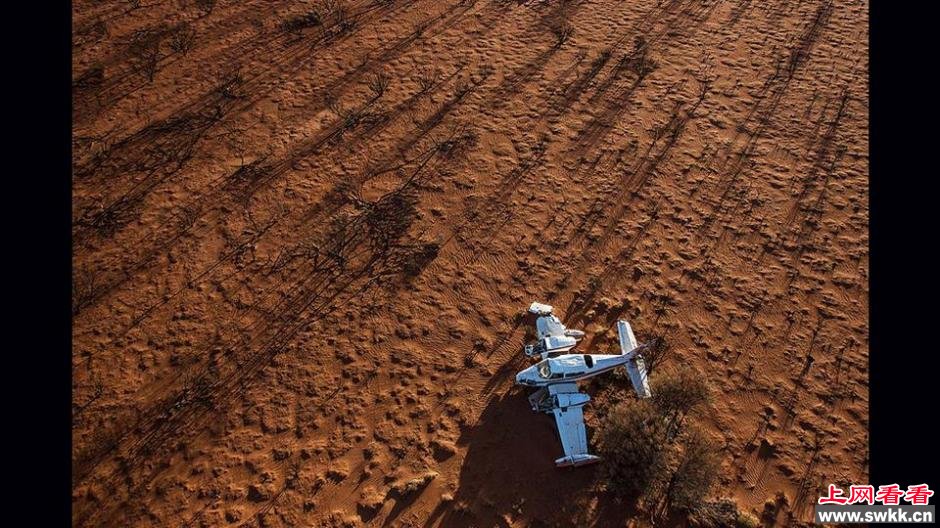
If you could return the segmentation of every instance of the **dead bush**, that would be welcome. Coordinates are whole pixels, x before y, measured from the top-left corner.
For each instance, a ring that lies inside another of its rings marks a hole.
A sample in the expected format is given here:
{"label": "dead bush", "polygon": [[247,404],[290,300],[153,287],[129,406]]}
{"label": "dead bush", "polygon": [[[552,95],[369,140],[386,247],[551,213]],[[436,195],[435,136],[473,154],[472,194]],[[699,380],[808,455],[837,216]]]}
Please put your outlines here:
{"label": "dead bush", "polygon": [[185,55],[194,47],[196,34],[195,29],[187,23],[183,23],[171,35],[169,44],[171,49],[175,52],[180,54]]}
{"label": "dead bush", "polygon": [[551,31],[555,38],[554,48],[559,48],[565,44],[574,33],[574,28],[569,22],[562,20],[555,23],[551,26]]}
{"label": "dead bush", "polygon": [[440,75],[437,70],[429,68],[423,68],[419,70],[417,81],[420,89],[419,93],[424,94],[430,92],[438,82]]}
{"label": "dead bush", "polygon": [[467,155],[479,142],[479,135],[474,130],[464,127],[457,126],[453,130],[449,137],[445,139],[437,141],[435,147],[436,151],[442,158],[450,160],[458,159]]}
{"label": "dead bush", "polygon": [[297,33],[305,29],[322,25],[322,18],[318,10],[313,10],[293,16],[281,22],[280,26],[282,30],[286,32]]}
{"label": "dead bush", "polygon": [[651,341],[641,352],[646,364],[648,375],[652,375],[657,366],[661,365],[672,353],[671,347],[665,336],[658,336]]}
{"label": "dead bush", "polygon": [[403,266],[406,277],[411,278],[417,277],[423,270],[428,265],[437,257],[440,250],[440,244],[433,242],[419,245],[408,253]]}
{"label": "dead bush", "polygon": [[368,86],[375,99],[379,98],[384,94],[388,87],[390,82],[389,76],[381,72],[375,74],[370,80]]}
{"label": "dead bush", "polygon": [[102,282],[97,273],[92,269],[87,269],[83,268],[75,271],[72,281],[72,312],[73,316],[81,312],[81,310],[93,303],[100,293],[102,286]]}
{"label": "dead bush", "polygon": [[207,16],[212,13],[216,5],[217,0],[195,0],[195,4],[197,8],[200,12],[203,17]]}
{"label": "dead bush", "polygon": [[342,35],[352,30],[355,26],[356,22],[355,18],[351,17],[345,4],[335,0],[323,0],[320,4],[318,11],[322,14],[322,19],[327,26],[334,28],[337,35]]}
{"label": "dead bush", "polygon": [[161,46],[164,35],[163,31],[159,28],[155,30],[146,30],[136,33],[133,38],[129,47],[129,54],[136,70],[144,73],[149,81],[153,82],[156,73],[158,69],[161,51]]}

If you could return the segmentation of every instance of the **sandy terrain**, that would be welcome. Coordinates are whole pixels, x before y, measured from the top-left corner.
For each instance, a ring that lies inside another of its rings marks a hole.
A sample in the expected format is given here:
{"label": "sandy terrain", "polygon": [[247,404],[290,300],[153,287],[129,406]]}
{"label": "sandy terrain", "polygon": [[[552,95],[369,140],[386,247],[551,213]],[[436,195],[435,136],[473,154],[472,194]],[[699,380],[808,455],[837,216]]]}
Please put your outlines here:
{"label": "sandy terrain", "polygon": [[[551,418],[532,413],[511,375],[529,363],[520,353],[528,329],[520,314],[533,299],[556,305],[567,324],[589,332],[580,350],[615,351],[617,317],[629,318],[641,340],[662,336],[672,348],[671,363],[695,366],[714,388],[714,402],[699,418],[723,448],[719,490],[758,515],[781,492],[787,499],[763,518],[768,526],[808,521],[816,495],[828,482],[865,482],[868,470],[868,88],[867,3],[824,1],[401,1],[297,2],[181,0],[78,0],[73,3],[74,141],[73,520],[75,526],[457,526],[644,525],[645,515],[603,493],[597,466],[562,471],[552,467],[561,450]],[[623,382],[604,380],[589,385],[589,438],[609,403],[632,397]]]}

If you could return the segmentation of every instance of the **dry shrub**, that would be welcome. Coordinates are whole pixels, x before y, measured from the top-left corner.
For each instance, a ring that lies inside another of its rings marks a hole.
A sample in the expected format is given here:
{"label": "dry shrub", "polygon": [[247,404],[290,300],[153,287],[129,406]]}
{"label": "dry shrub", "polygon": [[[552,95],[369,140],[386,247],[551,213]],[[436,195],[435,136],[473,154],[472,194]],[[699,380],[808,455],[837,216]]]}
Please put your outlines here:
{"label": "dry shrub", "polygon": [[373,95],[376,99],[380,98],[386,91],[390,83],[390,77],[383,72],[378,72],[370,80],[368,86]]}
{"label": "dry shrub", "polygon": [[78,314],[81,310],[93,303],[98,296],[102,286],[100,279],[96,271],[92,269],[83,268],[75,271],[72,281],[72,312],[73,316]]}
{"label": "dry shrub", "polygon": [[671,346],[665,336],[658,336],[651,341],[641,352],[646,364],[648,375],[652,375],[657,366],[661,365],[671,354]]}
{"label": "dry shrub", "polygon": [[281,29],[287,32],[291,32],[296,33],[308,28],[319,26],[322,24],[322,19],[320,13],[316,10],[312,10],[289,18],[281,23]]}
{"label": "dry shrub", "polygon": [[684,512],[689,512],[702,503],[714,484],[720,467],[720,462],[718,454],[718,447],[701,432],[697,429],[692,429],[682,437],[676,463],[666,489],[665,504],[667,508]]}
{"label": "dry shrub", "polygon": [[655,407],[646,400],[619,404],[611,409],[604,421],[598,435],[598,450],[605,462],[608,488],[615,493],[625,495],[638,495],[646,491],[664,472],[668,458],[665,423]]}
{"label": "dry shrub", "polygon": [[740,523],[739,520],[743,515],[749,515],[739,511],[736,502],[729,498],[722,498],[717,500],[704,502],[697,505],[689,512],[688,519],[690,528],[725,528],[733,526],[756,528],[758,526],[756,518],[754,518],[755,524]]}
{"label": "dry shrub", "polygon": [[440,74],[437,70],[429,68],[421,68],[418,73],[418,77],[417,81],[420,89],[420,93],[423,94],[428,93],[437,83],[440,77]]}
{"label": "dry shrub", "polygon": [[681,369],[659,380],[654,380],[652,399],[632,400],[616,405],[602,421],[597,440],[598,451],[604,459],[608,489],[618,494],[642,498],[647,503],[653,518],[660,518],[668,511],[682,512],[699,520],[701,526],[729,526],[728,522],[714,520],[720,517],[726,520],[736,518],[727,512],[726,506],[703,503],[716,481],[720,465],[720,449],[697,428],[693,427],[682,433],[681,427],[685,414],[709,400],[709,390],[701,376],[689,369]]}
{"label": "dry shrub", "polygon": [[659,415],[665,417],[669,425],[670,436],[674,436],[685,415],[695,408],[707,403],[710,399],[708,386],[701,374],[687,367],[682,367],[653,383],[652,391],[653,395],[652,399]]}
{"label": "dry shrub", "polygon": [[216,5],[217,0],[195,0],[195,5],[200,11],[202,16],[207,16],[212,13]]}
{"label": "dry shrub", "polygon": [[440,250],[440,244],[433,242],[429,243],[421,244],[409,253],[405,260],[404,267],[404,272],[406,277],[411,278],[417,277],[423,270],[426,266],[436,259]]}
{"label": "dry shrub", "polygon": [[196,34],[195,30],[189,23],[182,23],[173,33],[170,38],[170,47],[174,52],[185,55],[194,47]]}
{"label": "dry shrub", "polygon": [[142,71],[146,76],[149,82],[153,82],[156,73],[158,69],[161,53],[161,45],[165,34],[161,28],[151,30],[142,30],[135,33],[129,46],[128,51],[131,58],[131,62],[137,71]]}
{"label": "dry shrub", "polygon": [[550,29],[555,39],[554,47],[559,48],[567,42],[574,32],[574,27],[568,22],[564,20],[560,20],[553,24]]}
{"label": "dry shrub", "polygon": [[319,5],[318,11],[322,14],[322,19],[326,25],[335,28],[336,34],[345,34],[354,28],[356,23],[356,19],[350,16],[349,11],[345,3],[335,0],[322,0]]}

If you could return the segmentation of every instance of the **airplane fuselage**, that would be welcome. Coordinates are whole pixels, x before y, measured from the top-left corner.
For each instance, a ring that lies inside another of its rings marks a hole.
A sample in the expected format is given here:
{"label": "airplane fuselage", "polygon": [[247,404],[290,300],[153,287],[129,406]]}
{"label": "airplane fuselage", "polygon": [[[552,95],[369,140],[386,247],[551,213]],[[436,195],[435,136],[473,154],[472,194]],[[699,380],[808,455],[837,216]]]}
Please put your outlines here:
{"label": "airplane fuselage", "polygon": [[536,364],[521,371],[516,375],[516,383],[522,385],[533,387],[544,387],[555,384],[577,382],[612,370],[625,364],[631,356],[622,354],[614,355],[588,354],[564,354],[551,358],[545,359]]}

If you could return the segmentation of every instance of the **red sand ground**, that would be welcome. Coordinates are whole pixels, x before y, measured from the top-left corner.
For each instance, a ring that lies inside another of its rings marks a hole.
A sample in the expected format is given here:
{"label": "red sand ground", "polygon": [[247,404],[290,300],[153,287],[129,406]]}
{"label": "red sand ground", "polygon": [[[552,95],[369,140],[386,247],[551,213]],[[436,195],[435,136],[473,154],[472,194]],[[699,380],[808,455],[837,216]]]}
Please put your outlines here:
{"label": "red sand ground", "polygon": [[[517,316],[533,299],[557,305],[567,324],[588,331],[582,350],[614,350],[617,317],[630,318],[641,340],[664,335],[674,351],[670,362],[696,367],[715,390],[714,401],[698,418],[724,449],[719,490],[756,514],[780,491],[789,503],[768,525],[808,521],[817,492],[829,482],[864,481],[867,474],[867,239],[867,3],[821,1],[431,1],[299,2],[179,0],[116,1],[74,1],[74,194],[73,505],[75,526],[461,526],[626,525],[635,512],[601,492],[598,467],[559,471],[551,463],[561,450],[550,418],[532,413],[510,379],[527,361],[520,352],[526,330]],[[590,436],[608,404],[631,396],[622,383],[594,383],[587,415]],[[425,477],[426,486],[411,494],[400,491],[409,480]]]}

